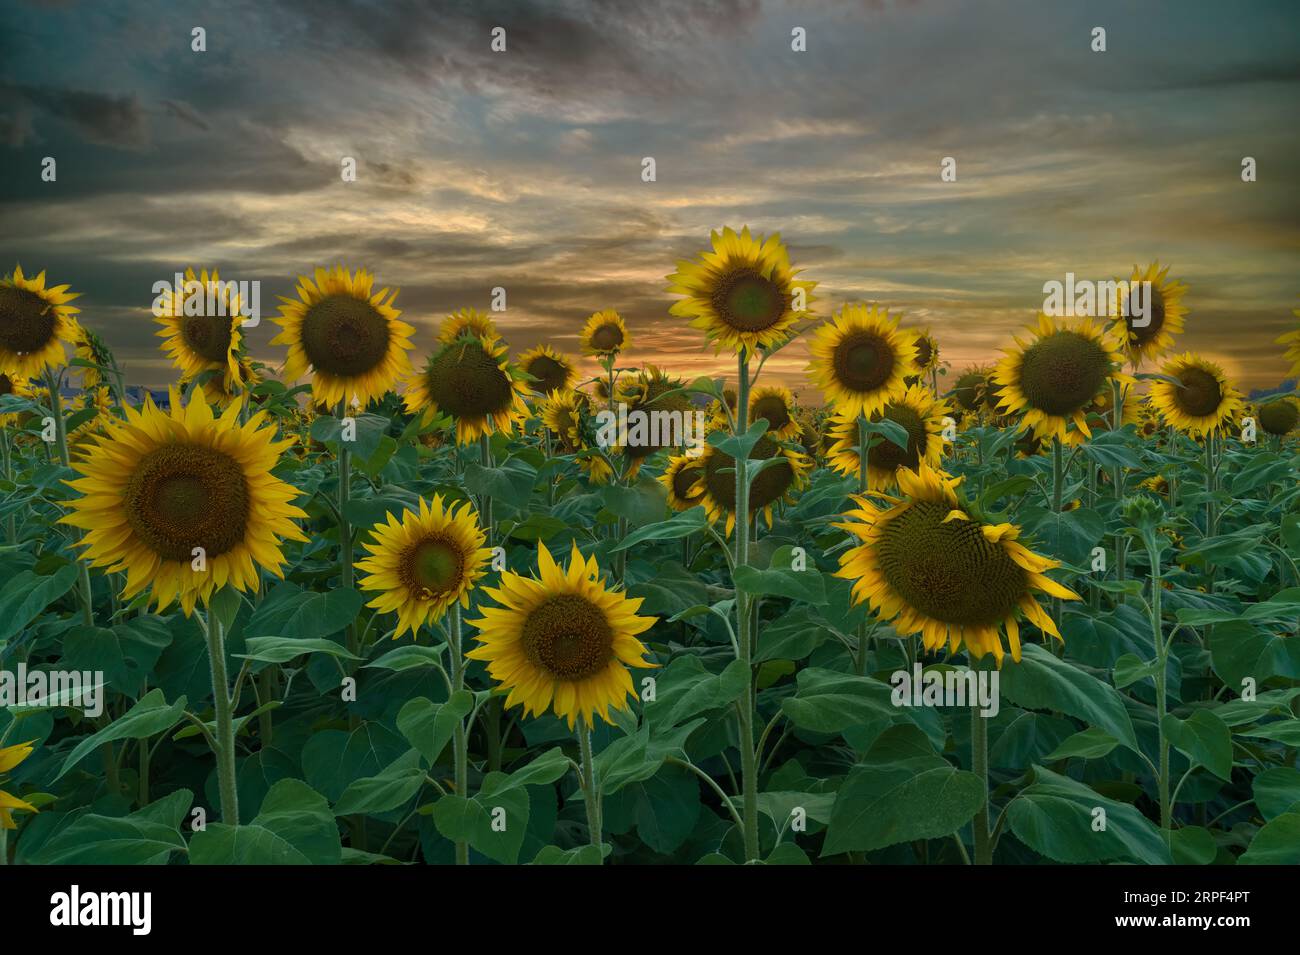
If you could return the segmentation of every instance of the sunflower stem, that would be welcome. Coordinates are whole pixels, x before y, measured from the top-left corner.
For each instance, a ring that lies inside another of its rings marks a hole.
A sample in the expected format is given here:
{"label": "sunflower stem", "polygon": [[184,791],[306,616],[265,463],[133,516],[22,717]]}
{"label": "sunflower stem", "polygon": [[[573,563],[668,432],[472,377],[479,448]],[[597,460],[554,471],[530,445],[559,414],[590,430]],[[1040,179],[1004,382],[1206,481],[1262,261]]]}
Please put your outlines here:
{"label": "sunflower stem", "polygon": [[1156,695],[1156,716],[1158,736],[1158,787],[1160,807],[1160,823],[1167,845],[1171,837],[1171,818],[1172,810],[1169,785],[1170,767],[1170,746],[1165,733],[1164,719],[1167,711],[1167,668],[1168,646],[1164,638],[1162,620],[1162,592],[1160,556],[1154,533],[1149,531],[1144,536],[1148,556],[1151,567],[1151,585],[1150,610],[1153,642],[1156,655],[1157,669],[1154,675]]}
{"label": "sunflower stem", "polygon": [[586,813],[589,831],[590,844],[598,849],[602,849],[602,816],[598,783],[592,748],[591,729],[587,724],[585,718],[579,717],[577,725],[577,735],[581,754],[582,780]]}
{"label": "sunflower stem", "polygon": [[[483,527],[487,538],[486,543],[491,546],[493,527],[492,497],[485,491],[481,496],[479,510],[483,520]],[[485,431],[480,437],[480,463],[483,468],[491,468],[493,463],[490,442],[488,433]]]}
{"label": "sunflower stem", "polygon": [[[6,482],[13,483],[13,471],[12,452],[9,437],[9,431],[7,427],[0,427],[0,451],[3,461],[3,476]],[[16,516],[12,513],[6,517],[6,541],[11,544],[17,543]]]}
{"label": "sunflower stem", "polygon": [[234,735],[230,691],[221,621],[209,609],[199,613],[206,637],[213,689],[216,753],[222,823],[234,826],[239,824]]}
{"label": "sunflower stem", "polygon": [[[465,681],[465,663],[462,651],[461,616],[459,603],[454,601],[450,608],[450,618],[448,631],[453,694],[462,691]],[[468,761],[465,717],[460,717],[455,724],[453,735],[455,793],[462,798],[468,798]],[[469,849],[467,841],[456,841],[455,846],[456,865],[469,865]]]}
{"label": "sunflower stem", "polygon": [[[51,368],[46,368],[45,377],[50,397],[51,413],[55,423],[56,443],[60,463],[66,468],[71,468],[70,458],[60,392],[62,372],[56,372]],[[79,568],[80,578],[79,582],[83,607],[83,621],[88,626],[94,626],[94,621],[91,584],[88,567],[84,560],[78,559],[76,562]]]}
{"label": "sunflower stem", "polygon": [[[752,656],[751,617],[749,596],[742,588],[736,588],[737,648],[746,678],[746,687],[739,713],[739,745],[742,763],[742,789],[745,861],[751,862],[758,860],[759,848],[757,792],[758,788],[758,770],[754,736],[756,700],[752,672]],[[735,567],[747,566],[749,558],[749,478],[747,457],[737,457],[735,461],[736,479],[735,506]],[[747,433],[750,384],[749,354],[743,349],[738,356],[738,382],[735,435]]]}
{"label": "sunflower stem", "polygon": [[[338,499],[338,521],[341,550],[340,572],[341,576],[341,585],[344,590],[352,589],[354,581],[352,538],[351,527],[346,514],[350,497],[351,467],[351,454],[348,442],[342,440],[340,431],[338,462],[339,476]],[[347,624],[347,643],[350,654],[358,655],[358,636],[354,618]],[[346,397],[338,405],[337,414],[341,427],[347,412]]]}
{"label": "sunflower stem", "polygon": [[992,865],[992,848],[990,830],[988,771],[988,736],[986,719],[980,715],[979,707],[972,706],[970,710],[971,716],[971,740],[972,770],[981,782],[981,805],[972,822],[974,845],[974,865]]}

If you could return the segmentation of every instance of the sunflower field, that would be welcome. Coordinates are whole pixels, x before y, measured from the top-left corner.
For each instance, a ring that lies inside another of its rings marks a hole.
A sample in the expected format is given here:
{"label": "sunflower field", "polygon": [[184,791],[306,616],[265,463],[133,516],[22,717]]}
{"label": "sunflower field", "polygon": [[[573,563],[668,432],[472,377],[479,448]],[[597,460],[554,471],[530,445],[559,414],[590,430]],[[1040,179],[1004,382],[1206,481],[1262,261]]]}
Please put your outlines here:
{"label": "sunflower field", "polygon": [[[585,362],[547,345],[513,352],[506,313],[460,309],[424,336],[368,269],[335,265],[301,276],[270,331],[254,326],[216,271],[194,271],[152,311],[174,384],[154,393],[130,385],[93,322],[93,295],[16,266],[0,285],[0,525],[0,862],[7,864],[1186,864],[1300,863],[1300,400],[1286,391],[1248,401],[1213,361],[1178,348],[1195,296],[1161,264],[1135,268],[1091,319],[1040,315],[986,367],[949,368],[941,335],[876,302],[820,310],[826,291],[792,264],[781,238],[725,228],[664,279],[664,307],[735,370],[692,380],[638,360],[636,342],[615,307],[594,311],[580,331]],[[804,405],[766,363],[794,341],[808,350]],[[1278,340],[1293,375],[1300,371],[1300,330]]]}

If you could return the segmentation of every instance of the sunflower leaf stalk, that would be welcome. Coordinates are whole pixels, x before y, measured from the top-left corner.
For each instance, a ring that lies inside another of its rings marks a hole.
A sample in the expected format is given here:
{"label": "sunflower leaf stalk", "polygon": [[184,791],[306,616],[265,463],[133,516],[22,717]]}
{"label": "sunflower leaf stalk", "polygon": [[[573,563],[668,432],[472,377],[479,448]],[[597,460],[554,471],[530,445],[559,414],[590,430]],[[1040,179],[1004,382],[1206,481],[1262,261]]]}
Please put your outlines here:
{"label": "sunflower leaf stalk", "polygon": [[992,848],[990,828],[988,754],[988,733],[986,719],[982,717],[978,705],[970,708],[971,718],[971,736],[972,770],[981,782],[981,805],[972,822],[974,846],[974,865],[992,865]]}
{"label": "sunflower leaf stalk", "polygon": [[[461,612],[459,602],[453,602],[450,608],[448,633],[449,643],[452,689],[453,696],[465,688],[465,661],[462,646]],[[465,717],[460,717],[455,724],[453,731],[454,774],[455,794],[463,799],[468,798],[468,761],[466,723]],[[460,840],[455,843],[456,865],[469,865],[468,841]]]}
{"label": "sunflower leaf stalk", "polygon": [[[751,613],[749,596],[742,588],[736,588],[737,639],[738,657],[742,663],[746,679],[746,687],[740,704],[739,721],[739,743],[742,765],[742,810],[745,859],[749,862],[757,860],[759,851],[757,791],[757,755],[754,742],[754,729],[756,701],[752,671],[752,654]],[[735,498],[735,543],[734,566],[738,568],[749,564],[749,500],[750,496],[748,454],[735,456],[736,485]],[[739,436],[748,432],[750,373],[748,350],[742,349],[738,357],[738,385],[734,435]]]}
{"label": "sunflower leaf stalk", "polygon": [[207,645],[213,691],[216,752],[220,807],[222,823],[237,827],[239,819],[232,706],[226,661],[222,622],[216,612],[210,609],[199,612]]}
{"label": "sunflower leaf stalk", "polygon": [[589,832],[590,844],[603,852],[602,843],[602,809],[599,782],[597,778],[591,738],[592,734],[591,728],[583,717],[578,719],[576,732],[580,749],[583,793]]}
{"label": "sunflower leaf stalk", "polygon": [[[50,397],[50,411],[55,423],[56,443],[60,463],[66,468],[72,467],[67,441],[66,426],[63,414],[60,390],[62,381],[62,371],[56,371],[52,368],[46,368],[45,377]],[[84,560],[77,559],[79,571],[79,589],[81,594],[83,609],[83,621],[88,626],[94,626],[92,591],[88,565]]]}

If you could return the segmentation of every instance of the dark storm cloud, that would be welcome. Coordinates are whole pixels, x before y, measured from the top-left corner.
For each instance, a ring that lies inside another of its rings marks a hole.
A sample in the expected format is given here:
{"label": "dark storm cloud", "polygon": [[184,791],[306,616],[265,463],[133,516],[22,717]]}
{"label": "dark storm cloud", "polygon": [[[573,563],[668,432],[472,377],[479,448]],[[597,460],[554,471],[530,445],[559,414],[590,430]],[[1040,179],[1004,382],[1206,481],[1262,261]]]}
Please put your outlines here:
{"label": "dark storm cloud", "polygon": [[0,96],[28,103],[37,109],[38,115],[51,117],[65,122],[89,143],[125,149],[140,149],[148,143],[148,125],[139,100],[135,95],[116,95],[77,89],[64,89],[44,86],[0,85]]}

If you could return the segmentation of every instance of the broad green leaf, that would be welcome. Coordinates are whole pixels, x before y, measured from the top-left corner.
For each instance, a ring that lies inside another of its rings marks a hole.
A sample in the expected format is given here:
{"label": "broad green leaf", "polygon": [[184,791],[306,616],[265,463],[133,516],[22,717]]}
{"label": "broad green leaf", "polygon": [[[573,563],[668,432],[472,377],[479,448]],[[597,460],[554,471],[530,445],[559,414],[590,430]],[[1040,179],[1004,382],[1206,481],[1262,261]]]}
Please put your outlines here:
{"label": "broad green leaf", "polygon": [[1023,708],[1058,711],[1081,720],[1086,724],[1103,729],[1126,746],[1137,752],[1138,746],[1132,723],[1121,696],[1115,688],[1054,655],[1036,644],[1026,644],[1023,649],[1021,663],[1006,665],[1001,672],[1000,689],[1006,698]]}
{"label": "broad green leaf", "polygon": [[145,739],[168,730],[183,718],[187,698],[181,697],[172,705],[167,705],[161,688],[150,691],[123,716],[106,727],[80,741],[68,756],[55,780],[61,779],[83,758],[102,744],[122,739]]}

